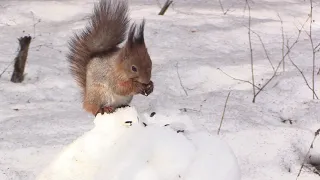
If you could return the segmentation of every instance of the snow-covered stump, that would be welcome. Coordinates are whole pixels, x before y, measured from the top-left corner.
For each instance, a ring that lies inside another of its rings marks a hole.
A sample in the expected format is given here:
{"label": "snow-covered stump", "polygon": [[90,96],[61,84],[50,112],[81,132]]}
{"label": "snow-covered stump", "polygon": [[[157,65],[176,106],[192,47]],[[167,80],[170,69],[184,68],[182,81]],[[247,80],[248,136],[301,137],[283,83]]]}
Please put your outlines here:
{"label": "snow-covered stump", "polygon": [[95,125],[93,129],[77,139],[63,150],[57,158],[38,176],[37,180],[145,180],[176,180],[180,179],[189,180],[240,180],[240,172],[237,161],[232,151],[229,146],[217,137],[204,133],[188,133],[190,134],[179,133],[168,127],[163,127],[155,125],[144,126],[139,120],[136,110],[132,107],[120,108],[113,114],[98,115],[94,121]]}

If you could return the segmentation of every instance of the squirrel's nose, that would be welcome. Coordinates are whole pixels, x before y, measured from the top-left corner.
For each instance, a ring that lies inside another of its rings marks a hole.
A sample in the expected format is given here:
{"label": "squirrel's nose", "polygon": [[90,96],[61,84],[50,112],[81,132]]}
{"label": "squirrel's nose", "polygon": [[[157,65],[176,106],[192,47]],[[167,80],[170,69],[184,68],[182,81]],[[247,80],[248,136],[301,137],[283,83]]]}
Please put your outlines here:
{"label": "squirrel's nose", "polygon": [[151,78],[149,74],[143,74],[145,75],[141,76],[140,77],[138,80],[140,83],[147,84],[149,83]]}

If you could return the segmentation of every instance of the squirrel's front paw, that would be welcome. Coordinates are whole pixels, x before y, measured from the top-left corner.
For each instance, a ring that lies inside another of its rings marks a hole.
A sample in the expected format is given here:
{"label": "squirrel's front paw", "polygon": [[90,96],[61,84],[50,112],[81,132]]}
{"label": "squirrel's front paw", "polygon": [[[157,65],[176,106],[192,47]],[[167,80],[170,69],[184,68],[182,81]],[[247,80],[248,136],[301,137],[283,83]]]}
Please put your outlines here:
{"label": "squirrel's front paw", "polygon": [[153,82],[151,80],[145,87],[145,88],[142,94],[146,96],[147,96],[153,92],[154,86]]}
{"label": "squirrel's front paw", "polygon": [[106,114],[110,114],[114,112],[115,112],[115,108],[114,108],[110,106],[106,106],[99,108],[99,109],[95,114],[96,117],[98,113],[99,115],[99,112],[102,116],[105,112]]}

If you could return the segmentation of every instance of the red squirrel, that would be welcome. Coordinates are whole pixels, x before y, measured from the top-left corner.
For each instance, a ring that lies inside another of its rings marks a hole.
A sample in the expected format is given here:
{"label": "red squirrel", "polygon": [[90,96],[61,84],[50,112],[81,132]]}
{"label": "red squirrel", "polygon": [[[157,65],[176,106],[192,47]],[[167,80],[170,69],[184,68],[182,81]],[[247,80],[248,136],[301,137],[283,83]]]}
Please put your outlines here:
{"label": "red squirrel", "polygon": [[[71,73],[80,87],[83,100],[83,108],[88,112],[96,116],[99,113],[113,113],[116,108],[127,106],[130,104],[134,95],[141,94],[147,96],[153,92],[154,85],[151,80],[152,62],[145,44],[144,35],[145,20],[138,26],[134,23],[129,27],[128,6],[127,2],[120,0],[102,0],[94,4],[94,9],[88,25],[79,33],[74,35],[69,42],[69,52],[67,57],[70,67]],[[121,48],[120,46],[126,40]]]}

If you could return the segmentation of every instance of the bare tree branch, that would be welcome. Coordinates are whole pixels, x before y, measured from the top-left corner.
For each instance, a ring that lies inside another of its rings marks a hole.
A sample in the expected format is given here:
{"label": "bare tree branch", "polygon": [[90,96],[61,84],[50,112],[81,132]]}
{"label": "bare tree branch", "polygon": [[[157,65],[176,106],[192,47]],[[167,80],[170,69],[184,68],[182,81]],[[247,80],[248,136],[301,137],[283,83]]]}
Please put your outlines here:
{"label": "bare tree branch", "polygon": [[[303,72],[293,61],[290,55],[290,52],[288,55],[288,58],[290,61],[296,68],[300,73],[302,76],[305,82],[308,87],[313,93],[317,99],[319,99],[314,89],[311,88]],[[289,48],[288,44],[287,47],[288,48]]]}
{"label": "bare tree branch", "polygon": [[[251,8],[249,3],[248,0],[246,0],[246,5],[248,9],[248,29],[249,27],[248,33],[249,43],[250,53],[251,65],[251,69],[252,83],[253,97],[256,97],[255,96],[256,93],[255,86],[254,69],[253,58],[253,52],[251,38]],[[253,99],[253,103],[255,102],[255,98],[254,98]]]}
{"label": "bare tree branch", "polygon": [[41,21],[41,19],[38,19],[36,23],[35,21],[35,17],[33,12],[31,10],[31,12],[33,19],[33,39],[37,38],[36,37],[36,25],[40,23]]}
{"label": "bare tree branch", "polygon": [[[309,32],[307,34],[309,38],[311,47],[312,47],[312,60],[313,64],[312,69],[312,85],[313,93],[315,88],[315,67],[316,51],[316,46],[315,48],[312,35],[312,31],[313,15],[313,2],[314,1],[310,0],[310,6],[309,21],[310,19],[309,28]],[[315,99],[315,93],[314,93],[313,94],[313,99]]]}
{"label": "bare tree branch", "polygon": [[[319,46],[320,48],[320,42],[315,48],[316,51],[319,51],[320,50]],[[319,49],[318,50],[318,48],[319,48]]]}
{"label": "bare tree branch", "polygon": [[251,29],[252,34],[253,33],[258,37],[263,48],[266,56],[274,72],[275,72],[275,69],[271,60],[269,56],[269,54],[266,49],[265,45],[260,35]]}
{"label": "bare tree branch", "polygon": [[295,40],[292,44],[288,49],[288,50],[284,55],[282,58],[282,59],[278,64],[276,68],[276,72],[274,72],[274,73],[270,79],[263,85],[259,91],[255,94],[254,99],[256,99],[256,98],[259,94],[272,80],[277,74],[278,70],[279,70],[280,66],[284,60],[285,58],[293,48],[298,42],[301,35],[301,32],[307,22],[308,22],[309,18],[309,16],[303,24],[302,24],[301,28],[298,28],[298,34]]}

